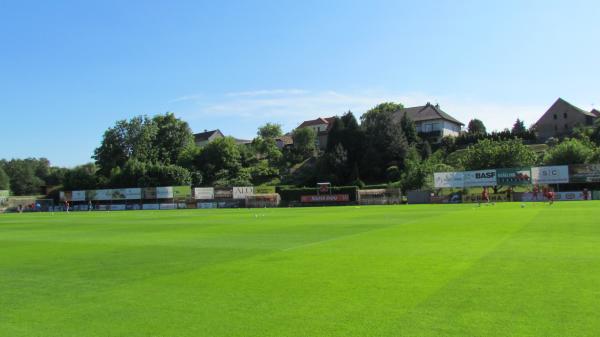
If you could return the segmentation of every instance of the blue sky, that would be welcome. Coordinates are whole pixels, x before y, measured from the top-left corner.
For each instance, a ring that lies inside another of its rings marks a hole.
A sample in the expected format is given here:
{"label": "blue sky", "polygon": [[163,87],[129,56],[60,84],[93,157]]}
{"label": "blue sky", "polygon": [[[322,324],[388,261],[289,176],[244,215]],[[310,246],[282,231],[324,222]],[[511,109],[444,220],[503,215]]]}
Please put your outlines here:
{"label": "blue sky", "polygon": [[518,116],[531,125],[558,96],[586,109],[600,106],[600,1],[347,1],[57,1],[0,1],[0,158],[45,156],[55,165],[71,166],[88,162],[105,129],[122,119],[142,114],[152,115],[172,111],[187,121],[195,132],[218,128],[226,134],[242,138],[253,138],[258,126],[267,122],[280,122],[287,132],[305,119],[340,114],[350,109],[359,115],[379,102],[394,101],[417,106],[429,101],[439,103],[445,111],[465,122],[477,116],[491,129],[507,128]]}

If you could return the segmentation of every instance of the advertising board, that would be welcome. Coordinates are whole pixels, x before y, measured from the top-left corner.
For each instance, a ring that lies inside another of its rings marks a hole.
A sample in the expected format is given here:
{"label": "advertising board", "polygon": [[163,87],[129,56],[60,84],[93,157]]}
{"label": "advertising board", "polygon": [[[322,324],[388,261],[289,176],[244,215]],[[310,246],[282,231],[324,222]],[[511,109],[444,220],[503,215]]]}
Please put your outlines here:
{"label": "advertising board", "polygon": [[255,186],[254,189],[254,194],[271,194],[275,193],[275,186]]}
{"label": "advertising board", "polygon": [[118,204],[114,205],[110,205],[110,210],[115,211],[122,211],[126,210],[126,205],[122,204]]}
{"label": "advertising board", "polygon": [[247,186],[243,187],[233,187],[233,199],[245,199],[246,197],[254,194],[254,187],[252,186]]}
{"label": "advertising board", "polygon": [[301,202],[303,203],[307,203],[330,202],[347,202],[351,199],[350,198],[348,194],[336,194],[332,195],[307,195],[301,196]]}
{"label": "advertising board", "polygon": [[561,166],[556,166],[534,167],[531,168],[531,176],[533,184],[560,184],[569,182],[569,170],[568,166],[565,165]]}
{"label": "advertising board", "polygon": [[531,184],[531,168],[527,167],[528,168],[512,168],[498,169],[496,170],[497,180],[497,185],[512,185],[510,186],[519,185],[527,185]]}
{"label": "advertising board", "polygon": [[157,199],[156,187],[147,187],[142,189],[142,195],[143,199],[148,200],[152,200]]}
{"label": "advertising board", "polygon": [[463,172],[464,176],[464,187],[476,187],[493,186],[497,185],[496,170],[492,169],[492,170],[486,169],[488,170],[483,170],[469,171]]}
{"label": "advertising board", "polygon": [[[475,203],[484,202],[484,201],[481,194],[473,194],[469,195],[463,195],[462,199],[463,203]],[[490,202],[497,202],[510,201],[505,193],[500,193],[498,194],[490,194],[489,197]]]}
{"label": "advertising board", "polygon": [[217,203],[215,202],[198,202],[197,204],[197,208],[202,209],[212,209],[217,208]]}
{"label": "advertising board", "polygon": [[7,190],[0,190],[0,206],[5,205],[3,204],[7,203],[9,195],[9,191]]}
{"label": "advertising board", "polygon": [[143,204],[142,207],[143,210],[159,210],[159,204]]}
{"label": "advertising board", "polygon": [[171,210],[176,209],[177,205],[174,203],[161,203],[160,206],[160,210]]}
{"label": "advertising board", "polygon": [[217,199],[232,199],[233,197],[233,192],[231,188],[215,188],[214,193],[214,198]]}
{"label": "advertising board", "polygon": [[122,189],[113,189],[112,192],[112,200],[140,200],[142,197],[142,192],[141,188],[126,188]]}
{"label": "advertising board", "polygon": [[191,187],[189,186],[175,186],[171,189],[173,189],[173,197],[174,199],[180,201],[184,200],[183,201],[191,199],[192,195]]}
{"label": "advertising board", "polygon": [[600,164],[579,164],[577,165],[569,165],[569,179],[570,183],[585,183],[600,182]]}
{"label": "advertising board", "polygon": [[70,191],[66,191],[62,192],[62,190],[59,194],[60,201],[72,201],[72,192]]}
{"label": "advertising board", "polygon": [[431,203],[437,204],[458,203],[462,203],[463,199],[462,198],[462,194],[461,192],[457,192],[447,195],[435,195],[431,197]]}
{"label": "advertising board", "polygon": [[85,201],[86,199],[86,191],[85,191],[79,190],[81,191],[72,191],[71,194],[72,192],[71,200],[74,201]]}
{"label": "advertising board", "polygon": [[[589,200],[592,198],[589,191],[587,199],[582,191],[575,191],[573,192],[554,192],[555,197],[555,201],[578,201]],[[543,201],[547,201],[546,197],[543,196],[542,193],[538,193],[537,198],[531,192],[527,192],[522,194],[522,201],[525,202]]]}
{"label": "advertising board", "polygon": [[434,188],[464,188],[464,172],[439,172],[434,174]]}
{"label": "advertising board", "polygon": [[95,193],[93,197],[93,200],[102,201],[112,200],[112,189],[103,189],[99,190],[95,190]]}
{"label": "advertising board", "polygon": [[197,200],[209,200],[214,199],[215,193],[214,188],[210,187],[206,188],[194,188],[194,198]]}
{"label": "advertising board", "polygon": [[86,190],[86,200],[95,200],[96,192],[96,190]]}
{"label": "advertising board", "polygon": [[158,199],[172,199],[173,197],[173,187],[156,187],[156,195]]}

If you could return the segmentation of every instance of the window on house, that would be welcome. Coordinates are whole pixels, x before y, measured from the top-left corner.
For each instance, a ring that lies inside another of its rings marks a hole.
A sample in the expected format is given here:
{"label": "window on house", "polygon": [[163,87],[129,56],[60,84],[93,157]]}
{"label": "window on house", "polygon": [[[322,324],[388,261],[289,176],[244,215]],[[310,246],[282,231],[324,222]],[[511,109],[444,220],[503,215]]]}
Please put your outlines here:
{"label": "window on house", "polygon": [[553,116],[554,120],[558,119],[557,118],[557,116],[555,113]]}
{"label": "window on house", "polygon": [[564,119],[567,119],[567,113],[566,112],[564,113],[563,114]]}
{"label": "window on house", "polygon": [[568,128],[568,124],[564,124],[564,129],[567,130]]}

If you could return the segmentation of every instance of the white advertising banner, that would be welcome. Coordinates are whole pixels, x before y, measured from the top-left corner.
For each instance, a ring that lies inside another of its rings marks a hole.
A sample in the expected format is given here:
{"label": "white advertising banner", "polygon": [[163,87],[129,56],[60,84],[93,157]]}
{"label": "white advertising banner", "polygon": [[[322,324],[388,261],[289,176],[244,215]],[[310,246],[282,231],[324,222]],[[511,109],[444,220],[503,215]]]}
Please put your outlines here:
{"label": "white advertising banner", "polygon": [[103,201],[108,200],[112,200],[112,189],[103,189],[99,190],[96,190],[95,193],[93,200]]}
{"label": "white advertising banner", "polygon": [[468,171],[464,172],[464,187],[474,187],[493,186],[497,185],[496,170],[492,169],[490,170],[486,170]]}
{"label": "white advertising banner", "polygon": [[198,200],[207,200],[214,199],[214,188],[210,187],[211,188],[194,188],[194,198]]}
{"label": "white advertising banner", "polygon": [[569,169],[567,165],[562,166],[557,166],[535,167],[531,167],[532,179],[532,184],[554,184],[569,183]]}
{"label": "white advertising banner", "polygon": [[160,199],[169,199],[173,198],[173,187],[157,187],[156,190],[157,198]]}
{"label": "white advertising banner", "polygon": [[439,173],[434,173],[434,188],[464,188],[464,172],[441,172]]}
{"label": "white advertising banner", "polygon": [[86,199],[86,191],[72,191],[71,201],[85,201]]}
{"label": "white advertising banner", "polygon": [[244,199],[248,196],[250,196],[254,194],[254,187],[252,186],[247,186],[245,187],[233,187],[233,199]]}

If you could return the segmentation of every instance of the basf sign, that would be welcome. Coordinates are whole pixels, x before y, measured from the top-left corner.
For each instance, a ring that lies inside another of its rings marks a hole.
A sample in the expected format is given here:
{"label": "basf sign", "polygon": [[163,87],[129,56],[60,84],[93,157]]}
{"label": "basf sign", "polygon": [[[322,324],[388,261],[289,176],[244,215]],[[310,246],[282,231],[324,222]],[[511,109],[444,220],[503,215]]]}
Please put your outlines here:
{"label": "basf sign", "polygon": [[496,174],[496,170],[492,169],[493,170],[484,170],[468,171],[464,172],[464,187],[474,187],[493,186],[497,185]]}
{"label": "basf sign", "polygon": [[569,169],[567,165],[562,166],[557,166],[535,167],[531,167],[532,181],[533,184],[561,184],[569,182]]}

